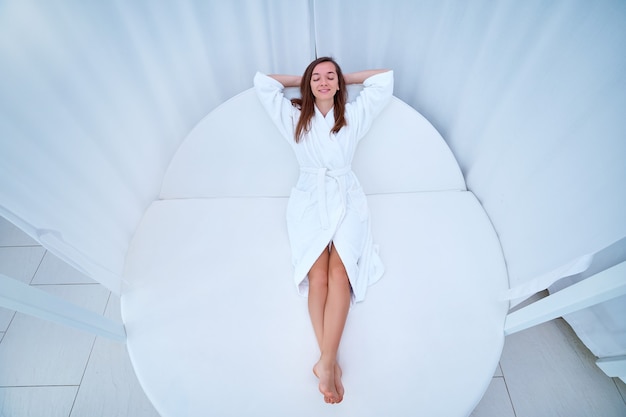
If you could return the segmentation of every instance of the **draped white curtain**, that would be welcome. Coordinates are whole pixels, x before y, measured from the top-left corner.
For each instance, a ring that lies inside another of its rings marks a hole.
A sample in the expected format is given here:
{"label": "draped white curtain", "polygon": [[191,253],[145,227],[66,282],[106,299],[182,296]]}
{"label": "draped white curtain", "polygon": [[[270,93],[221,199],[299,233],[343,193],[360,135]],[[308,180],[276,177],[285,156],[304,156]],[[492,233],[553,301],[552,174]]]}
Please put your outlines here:
{"label": "draped white curtain", "polygon": [[381,65],[396,69],[396,94],[423,114],[438,128],[458,159],[470,190],[479,197],[502,240],[512,287],[559,266],[579,256],[599,250],[626,235],[626,119],[624,112],[626,105],[626,3],[618,1],[454,1],[391,1],[383,8],[381,1],[367,0],[358,3],[315,0],[317,54],[333,54],[350,70]]}
{"label": "draped white curtain", "polygon": [[314,57],[308,1],[259,2],[255,1],[150,1],[8,0],[0,3],[0,213],[21,227],[55,253],[118,293],[125,255],[130,240],[146,208],[158,195],[163,174],[182,139],[203,116],[224,101],[251,86],[256,68],[297,73]]}
{"label": "draped white curtain", "polygon": [[254,71],[300,73],[315,55],[334,55],[346,71],[388,66],[396,71],[396,94],[426,116],[442,134],[456,155],[470,188],[480,199],[500,236],[513,287],[584,254],[598,250],[626,235],[626,119],[623,115],[626,104],[626,2],[572,0],[488,1],[402,1],[398,0],[152,1],[4,0],[0,4],[0,211],[52,250],[118,292],[126,250],[145,209],[158,194],[163,174],[180,142],[199,119],[228,98],[250,87]]}

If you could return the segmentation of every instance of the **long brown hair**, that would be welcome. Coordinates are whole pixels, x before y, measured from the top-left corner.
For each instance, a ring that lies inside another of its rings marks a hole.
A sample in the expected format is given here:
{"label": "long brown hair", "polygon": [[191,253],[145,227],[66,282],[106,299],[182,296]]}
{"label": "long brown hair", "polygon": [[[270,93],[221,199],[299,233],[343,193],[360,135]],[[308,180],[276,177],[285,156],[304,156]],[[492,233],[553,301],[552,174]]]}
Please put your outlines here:
{"label": "long brown hair", "polygon": [[319,64],[323,62],[332,62],[336,69],[339,89],[334,96],[334,113],[335,123],[331,131],[336,134],[342,127],[348,125],[345,116],[345,107],[347,99],[347,87],[341,70],[338,64],[330,57],[320,57],[309,64],[302,77],[300,86],[301,98],[295,98],[291,100],[293,105],[299,108],[301,112],[295,131],[295,141],[299,142],[304,134],[310,130],[311,120],[315,113],[315,97],[311,89],[311,80],[314,68]]}

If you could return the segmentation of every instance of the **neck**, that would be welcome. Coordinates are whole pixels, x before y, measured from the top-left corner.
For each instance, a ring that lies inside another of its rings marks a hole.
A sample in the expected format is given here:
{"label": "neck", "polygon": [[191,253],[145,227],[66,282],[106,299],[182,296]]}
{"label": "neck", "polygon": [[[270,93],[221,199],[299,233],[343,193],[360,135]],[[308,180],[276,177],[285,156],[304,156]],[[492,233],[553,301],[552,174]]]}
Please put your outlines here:
{"label": "neck", "polygon": [[332,99],[330,100],[316,100],[315,104],[320,111],[323,114],[324,118],[333,107],[334,105],[334,100]]}

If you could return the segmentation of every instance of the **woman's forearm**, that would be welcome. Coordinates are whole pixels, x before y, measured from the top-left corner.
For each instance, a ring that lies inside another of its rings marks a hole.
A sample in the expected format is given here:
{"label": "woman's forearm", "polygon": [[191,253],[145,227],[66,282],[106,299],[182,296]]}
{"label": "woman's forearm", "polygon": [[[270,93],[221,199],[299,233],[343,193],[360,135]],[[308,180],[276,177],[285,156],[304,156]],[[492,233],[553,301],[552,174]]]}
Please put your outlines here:
{"label": "woman's forearm", "polygon": [[360,71],[352,73],[344,74],[344,79],[347,84],[361,84],[368,78],[374,75],[389,71],[388,69],[378,69],[374,70],[368,70]]}
{"label": "woman's forearm", "polygon": [[268,76],[276,80],[281,83],[284,87],[300,87],[301,77],[302,76],[292,75],[272,74],[268,74]]}

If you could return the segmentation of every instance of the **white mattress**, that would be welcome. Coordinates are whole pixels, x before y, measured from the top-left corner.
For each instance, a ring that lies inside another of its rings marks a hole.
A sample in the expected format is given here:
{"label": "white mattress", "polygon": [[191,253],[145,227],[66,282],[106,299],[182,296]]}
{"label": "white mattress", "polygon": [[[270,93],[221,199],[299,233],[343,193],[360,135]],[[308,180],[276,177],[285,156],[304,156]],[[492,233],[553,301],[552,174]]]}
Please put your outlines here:
{"label": "white mattress", "polygon": [[[307,313],[306,300],[298,296],[292,282],[289,249],[284,221],[286,198],[212,198],[157,201],[148,209],[128,252],[121,312],[128,332],[128,349],[139,380],[158,411],[164,416],[315,416],[326,415],[383,416],[468,416],[488,386],[499,359],[504,339],[502,330],[507,304],[497,299],[507,286],[506,271],[496,234],[478,201],[469,191],[440,192],[404,193],[370,196],[373,232],[388,270],[380,282],[370,288],[366,300],[351,310],[340,351],[346,394],[343,403],[330,407],[323,402],[311,369],[317,358],[317,347]],[[455,401],[449,401],[449,392],[455,392]]]}

